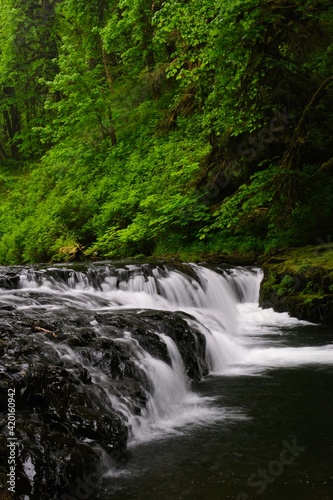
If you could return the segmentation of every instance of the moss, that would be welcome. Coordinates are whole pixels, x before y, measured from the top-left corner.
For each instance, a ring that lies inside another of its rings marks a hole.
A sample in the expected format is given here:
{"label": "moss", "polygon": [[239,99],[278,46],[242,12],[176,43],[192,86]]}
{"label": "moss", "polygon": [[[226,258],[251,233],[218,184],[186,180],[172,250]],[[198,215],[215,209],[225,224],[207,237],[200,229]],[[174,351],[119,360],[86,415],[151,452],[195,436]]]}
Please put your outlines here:
{"label": "moss", "polygon": [[313,304],[319,300],[321,300],[326,296],[323,294],[307,294],[304,298],[304,304]]}
{"label": "moss", "polygon": [[319,267],[326,270],[329,274],[333,276],[333,243],[322,245],[314,245],[288,250],[275,255],[267,256],[262,260],[263,266],[274,266],[279,273],[280,274],[289,271],[293,272],[294,274],[299,273],[308,274],[314,267]]}
{"label": "moss", "polygon": [[272,307],[278,311],[287,311],[301,319],[306,319],[310,321],[319,321],[330,324],[332,320],[333,306],[333,244],[317,246],[310,246],[294,249],[270,256],[266,261],[262,262],[264,274],[260,295],[260,304],[264,307]]}

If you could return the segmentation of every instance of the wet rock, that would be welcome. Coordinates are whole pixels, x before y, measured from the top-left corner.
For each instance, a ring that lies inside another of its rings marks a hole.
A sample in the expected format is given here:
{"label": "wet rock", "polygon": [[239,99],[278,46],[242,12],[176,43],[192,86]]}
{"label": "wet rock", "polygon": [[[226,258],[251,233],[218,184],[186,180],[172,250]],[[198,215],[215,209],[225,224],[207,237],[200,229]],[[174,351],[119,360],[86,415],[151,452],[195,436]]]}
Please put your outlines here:
{"label": "wet rock", "polygon": [[[126,446],[131,427],[125,411],[121,412],[120,407],[126,408],[130,415],[140,415],[147,404],[150,385],[140,364],[139,354],[144,352],[171,365],[167,347],[160,334],[168,336],[176,343],[189,379],[197,383],[208,371],[205,356],[205,337],[190,323],[194,319],[182,312],[126,310],[101,310],[108,302],[96,295],[92,298],[94,306],[84,311],[71,305],[71,297],[20,288],[19,274],[23,272],[27,282],[52,284],[52,280],[66,285],[70,282],[75,286],[84,287],[88,278],[89,285],[100,291],[105,277],[110,276],[111,270],[90,270],[90,275],[68,269],[42,270],[31,268],[0,276],[0,287],[13,291],[13,303],[5,301],[0,309],[0,481],[6,484],[7,442],[8,433],[7,420],[8,389],[15,389],[17,453],[17,495],[34,499],[53,500],[68,496],[74,498],[89,494],[92,499],[103,472],[126,461]],[[113,277],[118,283],[136,276],[138,270],[133,266],[117,272]],[[153,276],[153,267],[149,265],[144,267],[144,279]],[[163,265],[158,271],[163,274]],[[26,308],[19,308],[22,303]]]}
{"label": "wet rock", "polygon": [[171,362],[166,345],[158,334],[162,333],[172,338],[176,344],[183,360],[186,372],[190,379],[197,382],[208,373],[208,366],[205,359],[205,350],[206,344],[204,335],[198,330],[189,326],[187,320],[193,320],[193,318],[181,312],[155,311],[140,311],[121,313],[116,315],[106,314],[96,317],[100,324],[116,327],[118,332],[123,334],[126,330],[130,331],[132,338],[136,339],[141,347],[154,357],[162,360],[171,365]]}
{"label": "wet rock", "polygon": [[160,311],[146,311],[138,316],[144,317],[147,322],[154,325],[157,331],[169,336],[176,344],[183,360],[186,372],[190,379],[197,382],[204,376],[208,374],[208,366],[205,359],[205,351],[206,343],[204,335],[198,330],[189,327],[186,319],[192,320],[194,319],[184,313]]}
{"label": "wet rock", "polygon": [[[2,368],[0,382],[0,409],[2,413],[1,425],[0,458],[8,456],[6,439],[8,432],[6,417],[8,401],[8,389],[15,389],[16,417],[15,435],[20,444],[17,448],[17,493],[32,498],[59,499],[62,493],[70,491],[74,480],[84,480],[85,476],[94,473],[101,476],[101,454],[107,454],[110,466],[125,458],[128,430],[123,419],[112,407],[111,403],[102,405],[106,398],[101,387],[99,395],[91,383],[91,377],[88,371],[79,363],[68,369],[63,366],[63,361],[53,348],[45,344],[45,336],[34,333],[36,325],[31,325],[21,320],[14,332],[11,327],[2,329],[1,340],[6,342],[6,353],[1,363]],[[126,385],[127,395],[134,391],[133,405],[143,405],[145,401],[140,392],[140,385],[130,387]],[[0,481],[6,478],[7,468],[0,466]],[[29,463],[33,464],[33,475],[29,474]],[[113,392],[118,393],[122,390],[118,385]],[[7,459],[0,462],[6,465]]]}
{"label": "wet rock", "polygon": [[159,337],[154,323],[150,322],[145,316],[146,311],[139,315],[137,311],[129,311],[125,313],[120,312],[116,315],[108,313],[96,316],[97,321],[103,326],[103,331],[107,332],[109,330],[104,327],[111,328],[112,333],[117,332],[117,335],[124,336],[125,332],[130,332],[131,337],[136,339],[141,347],[154,357],[170,363],[170,359],[168,353],[166,345]]}

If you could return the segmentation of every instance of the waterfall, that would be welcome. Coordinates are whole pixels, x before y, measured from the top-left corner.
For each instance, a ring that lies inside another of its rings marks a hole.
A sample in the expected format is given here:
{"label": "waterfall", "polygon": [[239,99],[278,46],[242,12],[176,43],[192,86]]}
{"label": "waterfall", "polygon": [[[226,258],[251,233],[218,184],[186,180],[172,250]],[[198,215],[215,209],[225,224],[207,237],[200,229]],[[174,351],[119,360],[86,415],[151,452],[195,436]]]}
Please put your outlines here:
{"label": "waterfall", "polygon": [[128,265],[123,268],[105,266],[93,268],[86,272],[55,268],[44,271],[30,271],[20,276],[19,288],[35,290],[39,288],[53,294],[55,299],[59,298],[75,307],[96,310],[142,309],[147,310],[182,311],[196,319],[187,322],[199,329],[206,338],[207,346],[207,361],[212,372],[222,372],[231,363],[235,363],[244,356],[244,348],[237,339],[241,315],[238,307],[240,303],[257,303],[262,272],[258,269],[237,268],[227,272],[223,271],[217,272],[201,266],[192,264],[185,266],[186,273],[162,266],[159,267]]}
{"label": "waterfall", "polygon": [[[213,403],[193,393],[190,375],[198,379],[205,372],[220,373],[246,356],[245,349],[237,337],[241,316],[238,306],[241,302],[257,301],[262,271],[255,269],[213,270],[193,264],[182,265],[182,269],[173,269],[166,266],[138,265],[127,264],[121,267],[101,264],[78,270],[55,266],[45,269],[23,269],[8,288],[1,291],[1,298],[31,317],[36,313],[44,319],[64,317],[72,318],[86,314],[91,314],[90,326],[97,338],[102,340],[109,339],[115,348],[124,351],[126,356],[116,369],[126,371],[126,358],[130,359],[131,369],[144,391],[146,402],[140,410],[133,400],[132,392],[121,394],[121,389],[115,390],[114,376],[98,361],[102,354],[96,354],[93,362],[88,349],[79,348],[71,345],[71,338],[64,343],[51,339],[43,342],[48,349],[53,351],[69,372],[74,374],[80,370],[88,373],[93,383],[103,397],[102,407],[108,410],[113,409],[121,415],[128,428],[130,442],[146,440],[167,432],[178,432],[185,423],[199,425],[212,419],[228,418],[228,412],[218,413]],[[157,311],[164,314],[176,314],[182,322],[178,339],[172,338],[166,326],[154,327],[154,321],[145,320],[148,329],[150,324],[163,356],[150,352],[148,347],[132,332],[133,328],[131,324],[116,335],[105,318],[110,318],[111,322],[119,313],[132,315],[134,323],[146,311]],[[182,355],[180,351],[182,331],[185,327],[189,330],[190,339]],[[184,357],[187,351],[191,351],[192,359],[185,364]],[[202,367],[193,366],[203,356]],[[203,352],[198,350],[204,338]]]}
{"label": "waterfall", "polygon": [[[78,461],[87,469],[100,475],[116,473],[113,468],[124,459],[126,449],[148,441],[187,433],[196,427],[227,420],[235,421],[246,417],[239,406],[228,408],[215,398],[202,396],[195,385],[205,377],[230,376],[257,376],[270,369],[314,363],[318,365],[333,364],[333,345],[321,346],[286,347],[283,342],[283,332],[306,323],[269,309],[263,310],[257,306],[262,273],[260,269],[242,268],[228,269],[186,264],[176,266],[123,264],[117,267],[111,264],[101,263],[73,268],[58,266],[43,269],[29,268],[0,274],[0,347],[4,353],[0,370],[3,380],[16,388],[20,398],[18,421],[27,421],[29,436],[17,426],[17,435],[22,445],[18,451],[24,487],[20,494],[29,496],[32,492],[41,498],[51,489],[55,492],[52,498],[61,498],[64,484],[69,485],[75,472],[70,468]],[[52,450],[60,434],[62,439],[55,454]],[[41,438],[46,455],[42,459],[39,451]],[[46,477],[45,462],[48,466]]]}
{"label": "waterfall", "polygon": [[[101,341],[109,339],[115,349],[120,349],[123,357],[117,366],[116,378],[134,377],[145,393],[145,403],[138,412],[138,405],[133,402],[133,391],[121,394],[121,388],[115,389],[115,375],[105,370],[104,364],[99,367],[101,354],[98,350],[93,363],[89,351],[51,340],[43,343],[53,350],[72,374],[79,368],[88,372],[93,382],[103,395],[103,407],[116,410],[122,417],[128,426],[130,443],[145,440],[167,432],[176,432],[186,422],[200,424],[219,417],[212,402],[200,397],[193,392],[190,374],[198,380],[204,373],[231,375],[242,373],[256,372],[263,367],[281,363],[281,347],[265,348],[263,339],[262,346],[253,346],[261,332],[274,331],[274,327],[266,326],[277,320],[280,326],[283,321],[288,325],[299,324],[298,319],[257,308],[262,273],[260,269],[239,268],[233,269],[212,269],[194,264],[185,264],[179,269],[147,264],[139,265],[128,264],[121,267],[100,264],[79,270],[56,267],[38,270],[25,268],[1,293],[1,299],[15,305],[17,310],[31,316],[37,312],[45,318],[79,316],[90,313],[89,327]],[[306,349],[302,352],[298,349],[295,355],[289,350],[283,358],[297,364],[306,358]],[[178,338],[172,338],[171,314],[176,314],[176,321],[181,321]],[[331,357],[331,348],[315,353],[315,359],[324,361]],[[180,349],[184,327],[188,329],[187,343],[181,354]],[[136,331],[149,331],[152,337],[145,341]],[[161,313],[162,323],[153,316],[145,317],[148,311]],[[125,322],[124,328],[113,331],[117,322]],[[185,363],[184,357],[189,350],[193,358]],[[157,346],[154,352],[149,348],[153,338]],[[200,341],[204,337],[203,351],[199,353]],[[194,362],[204,357],[201,367]],[[125,372],[130,363],[130,376]],[[141,321],[139,330],[136,321]]]}

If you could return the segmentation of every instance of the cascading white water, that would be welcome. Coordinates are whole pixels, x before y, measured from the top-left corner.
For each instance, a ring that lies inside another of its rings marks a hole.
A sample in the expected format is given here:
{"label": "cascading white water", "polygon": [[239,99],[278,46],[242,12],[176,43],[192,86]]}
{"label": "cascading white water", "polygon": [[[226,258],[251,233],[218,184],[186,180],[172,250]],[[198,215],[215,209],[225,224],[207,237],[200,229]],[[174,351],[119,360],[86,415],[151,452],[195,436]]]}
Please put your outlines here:
{"label": "cascading white water", "polygon": [[198,424],[205,422],[207,418],[212,419],[221,418],[214,408],[208,408],[204,405],[204,401],[191,391],[189,381],[186,375],[181,357],[176,345],[172,339],[164,334],[160,334],[160,338],[165,342],[172,362],[171,366],[160,360],[153,357],[137,345],[137,364],[145,373],[149,382],[150,389],[148,396],[147,403],[140,416],[129,416],[129,424],[131,433],[130,444],[150,440],[171,433],[180,433],[179,428],[194,421]]}
{"label": "cascading white water", "polygon": [[[193,264],[187,267],[189,273],[158,267],[129,265],[119,269],[107,266],[98,268],[96,274],[55,269],[44,271],[22,273],[18,291],[1,290],[1,299],[14,302],[18,309],[43,308],[36,298],[28,303],[20,293],[31,290],[36,294],[40,292],[52,296],[53,308],[69,307],[74,310],[88,310],[98,312],[126,310],[146,310],[181,311],[187,314],[186,319],[189,325],[202,332],[206,339],[206,355],[211,374],[235,375],[256,373],[261,370],[283,364],[289,365],[307,363],[333,363],[333,347],[287,349],[279,345],[274,347],[265,340],[265,334],[274,334],[276,326],[295,326],[300,323],[286,314],[278,314],[271,310],[261,310],[258,306],[259,287],[262,276],[261,270],[239,268],[227,272],[217,271]],[[149,384],[146,406],[140,415],[134,414],[126,397],[118,398],[108,390],[108,377],[93,367],[85,365],[68,346],[50,344],[68,365],[81,363],[90,372],[93,382],[102,387],[112,407],[124,415],[128,424],[133,442],[141,441],[170,432],[174,432],[185,424],[206,422],[212,419],[225,418],[236,414],[215,410],[213,402],[199,397],[191,391],[181,356],[174,341],[162,332],[156,332],[166,345],[172,366],[146,352],[129,333],[125,338],[118,338],[116,342],[127,342],[130,347],[137,367],[144,372]],[[107,335],[101,326],[96,326],[96,334],[102,337]]]}
{"label": "cascading white water", "polygon": [[181,310],[196,318],[196,325],[207,338],[207,357],[212,372],[221,372],[231,363],[239,361],[244,355],[244,349],[237,339],[237,332],[240,319],[240,314],[237,305],[239,301],[247,302],[258,299],[259,287],[261,276],[261,270],[252,271],[240,268],[229,274],[219,274],[209,269],[192,264],[189,269],[193,278],[178,271],[157,268],[149,275],[145,274],[145,268],[131,265],[126,269],[104,269],[105,278],[97,290],[82,272],[71,272],[66,284],[51,279],[45,274],[38,275],[38,281],[31,276],[22,275],[21,286],[35,289],[38,285],[45,289],[51,288],[52,293],[60,293],[63,299],[74,305],[96,309],[99,299],[107,302],[103,310],[125,308],[152,309],[173,311]]}

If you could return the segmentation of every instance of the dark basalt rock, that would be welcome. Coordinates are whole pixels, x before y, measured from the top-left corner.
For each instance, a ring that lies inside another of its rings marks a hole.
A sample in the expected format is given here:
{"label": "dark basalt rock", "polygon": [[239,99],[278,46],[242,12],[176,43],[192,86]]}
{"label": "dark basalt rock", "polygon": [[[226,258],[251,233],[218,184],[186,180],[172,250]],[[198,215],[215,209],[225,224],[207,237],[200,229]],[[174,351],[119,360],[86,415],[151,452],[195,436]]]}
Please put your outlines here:
{"label": "dark basalt rock", "polygon": [[102,316],[95,316],[100,323],[115,327],[124,333],[127,329],[131,332],[131,336],[139,342],[140,346],[144,348],[149,354],[170,364],[171,364],[166,345],[157,334],[162,333],[170,337],[176,344],[183,360],[186,372],[190,379],[197,382],[204,376],[208,374],[208,366],[205,359],[205,350],[206,344],[204,335],[198,330],[192,327],[190,328],[186,320],[193,320],[194,318],[181,312],[153,311],[138,311],[134,312],[118,313],[116,317],[109,313]]}
{"label": "dark basalt rock", "polygon": [[[1,433],[0,452],[1,464],[6,464],[8,456],[7,439],[8,431],[6,418],[8,397],[8,389],[15,389],[16,419],[15,435],[17,442],[16,495],[27,495],[30,499],[45,498],[61,498],[61,494],[68,492],[73,484],[73,478],[77,481],[92,473],[101,474],[101,458],[103,453],[109,457],[109,465],[125,459],[128,430],[120,415],[112,408],[111,404],[103,404],[104,396],[102,388],[92,385],[89,372],[80,365],[69,370],[64,367],[61,358],[56,356],[54,350],[46,348],[41,339],[33,335],[33,331],[21,333],[18,327],[14,333],[10,327],[6,333],[2,326],[1,339],[6,346],[6,352],[2,359],[0,386]],[[6,480],[7,468],[0,466],[0,480],[5,486]],[[138,405],[140,385],[138,383],[133,389]],[[28,472],[28,464],[33,464],[33,474]],[[119,386],[114,390],[119,393]],[[144,397],[139,401],[144,402]]]}
{"label": "dark basalt rock", "polygon": [[[112,395],[126,405],[133,415],[139,415],[146,404],[149,385],[144,373],[136,363],[138,350],[143,349],[151,355],[171,365],[166,345],[157,334],[162,332],[174,340],[183,359],[188,378],[196,382],[208,372],[205,356],[205,337],[187,323],[192,318],[183,313],[158,311],[119,311],[95,313],[91,311],[80,312],[75,309],[68,311],[44,309],[41,321],[39,309],[18,310],[6,304],[0,310],[0,484],[6,485],[8,451],[7,446],[8,429],[7,416],[8,388],[15,389],[17,453],[16,484],[17,499],[26,495],[30,500],[39,499],[79,498],[79,488],[88,488],[92,498],[99,479],[108,467],[121,465],[127,458],[126,446],[130,430],[125,417],[112,405]],[[38,297],[39,303],[51,304],[52,297]],[[30,292],[24,300],[38,300]]]}
{"label": "dark basalt rock", "polygon": [[111,313],[106,313],[102,315],[94,315],[99,324],[103,325],[103,331],[107,332],[111,329],[113,332],[113,336],[115,331],[122,336],[127,332],[130,332],[132,338],[136,339],[141,347],[154,357],[170,363],[170,359],[168,354],[166,345],[160,338],[157,333],[158,331],[154,323],[150,322],[146,317],[147,312],[141,314],[137,311],[127,311],[126,313],[120,312],[115,315]]}
{"label": "dark basalt rock", "polygon": [[206,343],[205,338],[201,332],[189,326],[185,318],[190,320],[193,319],[191,316],[181,313],[150,311],[139,314],[144,315],[145,319],[152,322],[159,332],[169,336],[176,344],[183,360],[186,372],[190,379],[197,382],[204,376],[208,374],[209,369],[205,357],[205,351]]}
{"label": "dark basalt rock", "polygon": [[324,325],[333,326],[333,294],[328,294],[322,297],[291,295],[280,296],[271,292],[267,297],[263,292],[261,295],[260,306],[264,308],[268,308],[272,307],[276,312],[287,312],[292,316],[296,318],[314,323],[320,323]]}

